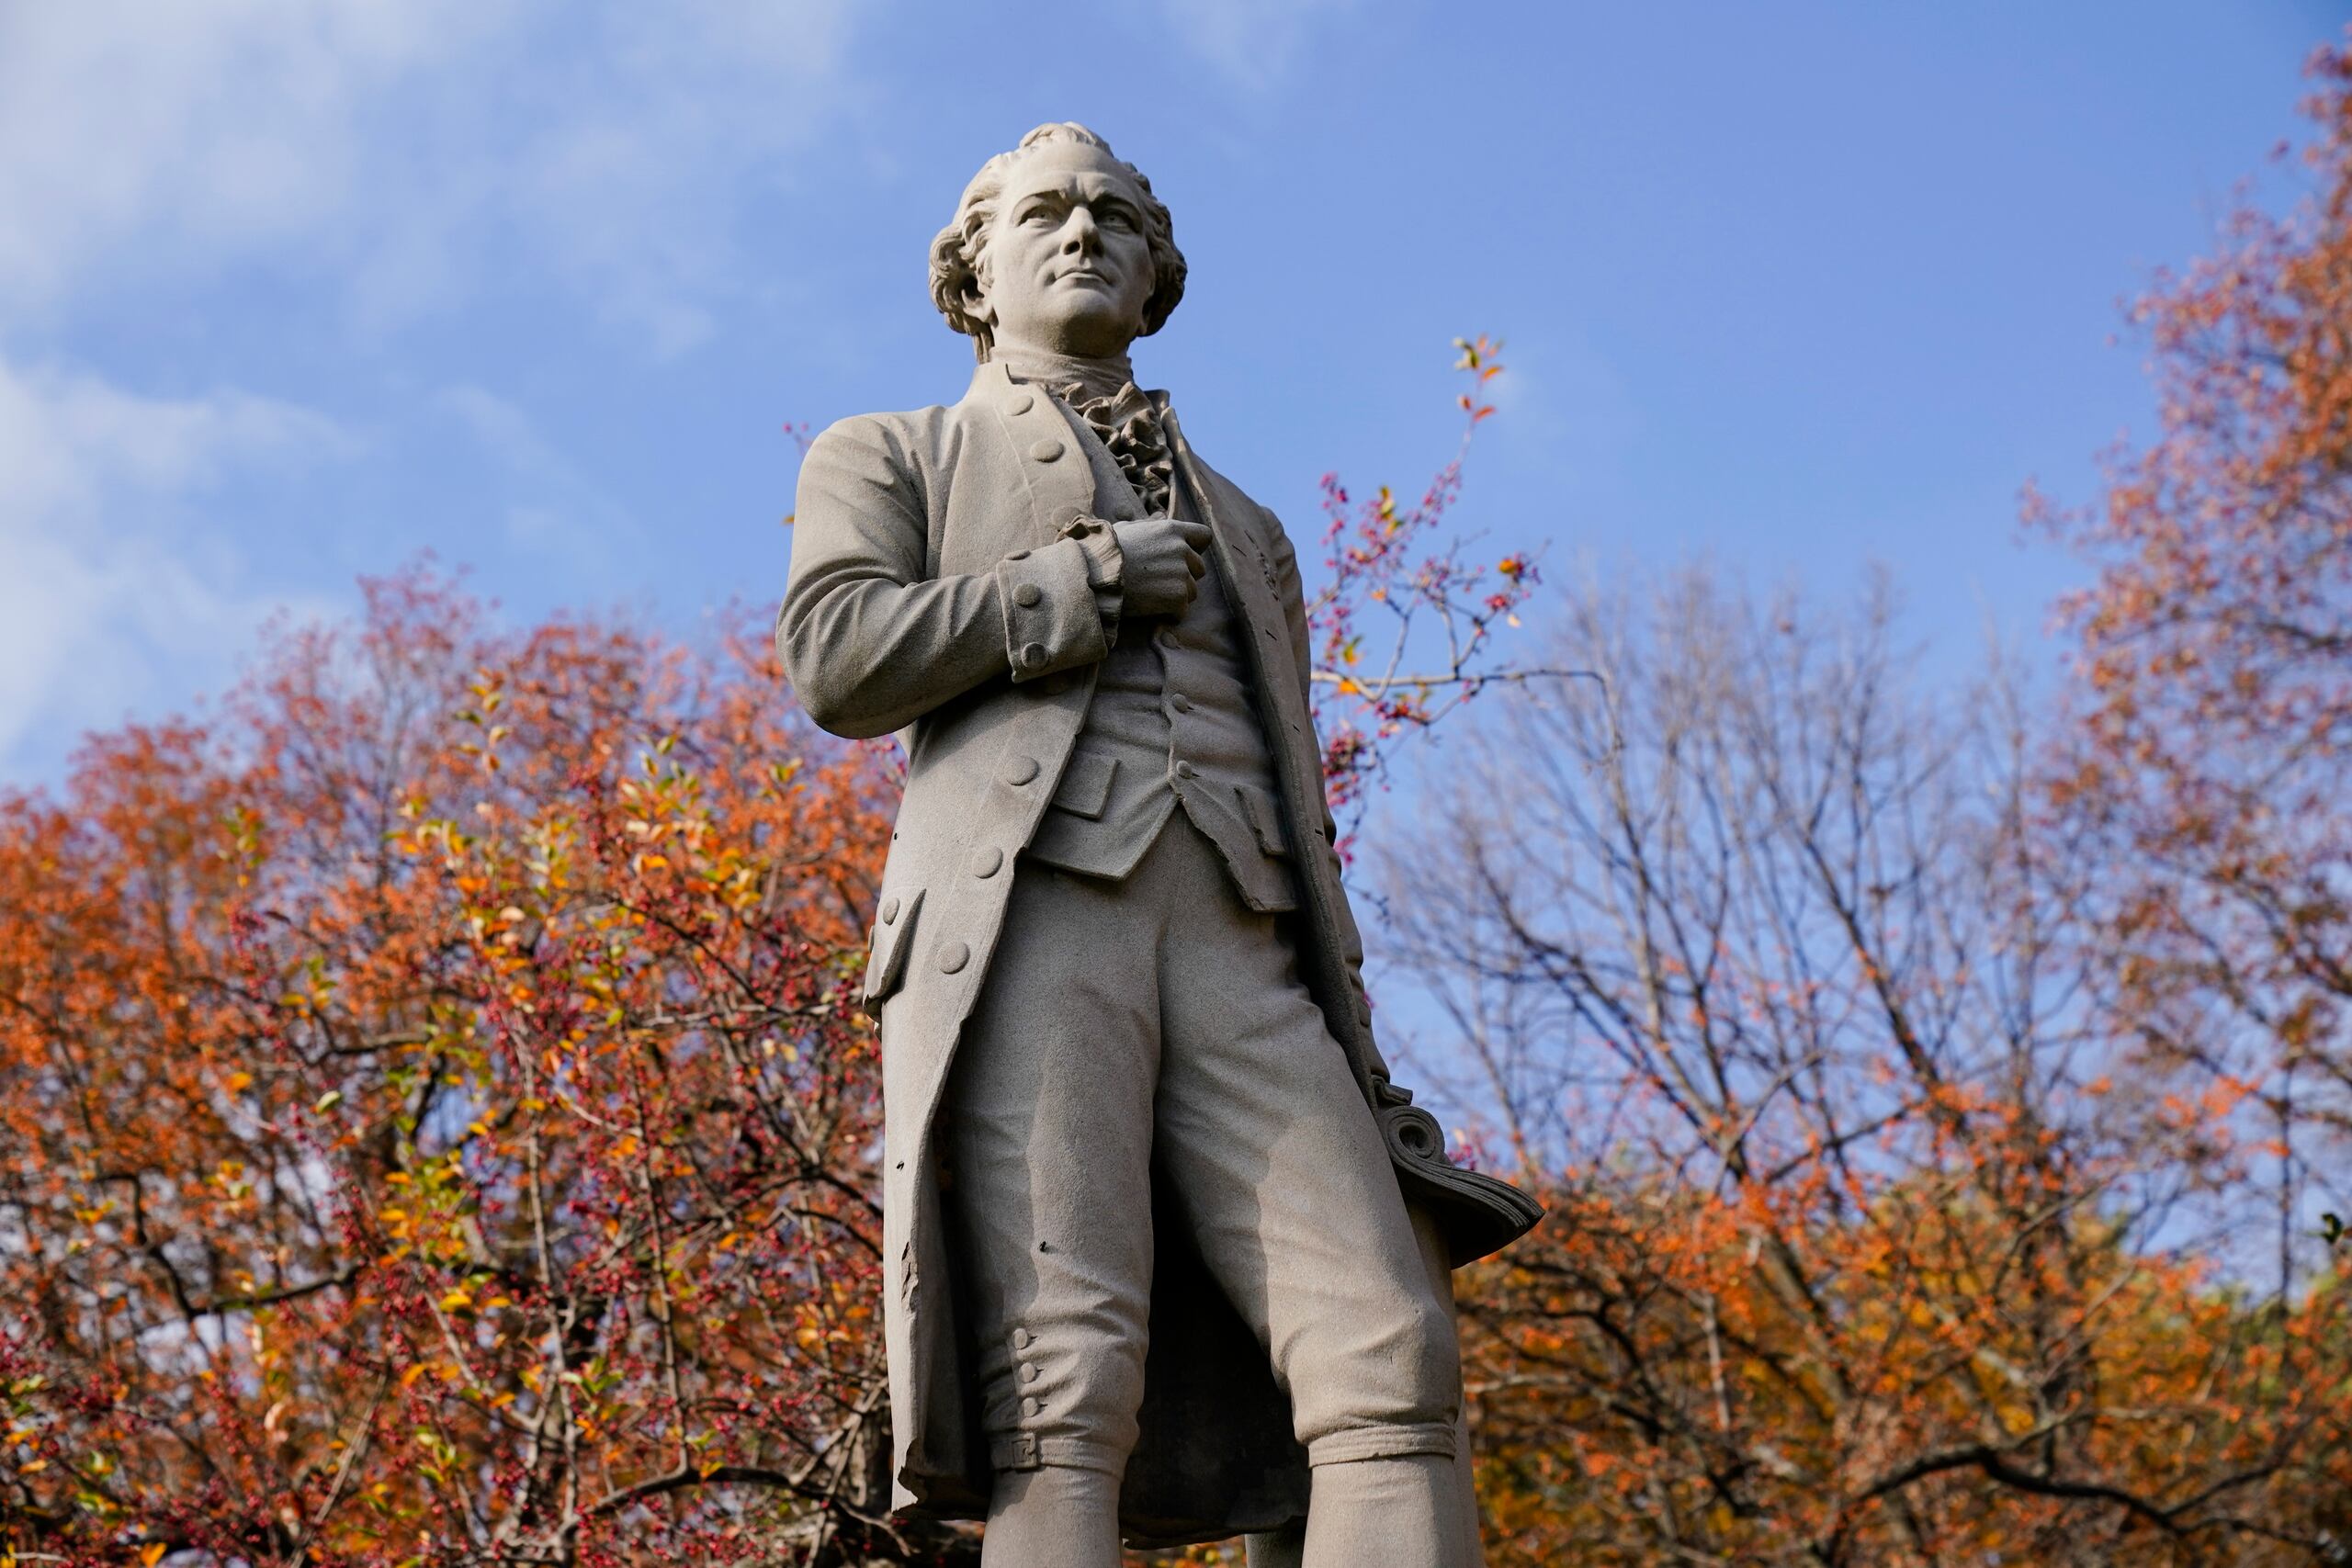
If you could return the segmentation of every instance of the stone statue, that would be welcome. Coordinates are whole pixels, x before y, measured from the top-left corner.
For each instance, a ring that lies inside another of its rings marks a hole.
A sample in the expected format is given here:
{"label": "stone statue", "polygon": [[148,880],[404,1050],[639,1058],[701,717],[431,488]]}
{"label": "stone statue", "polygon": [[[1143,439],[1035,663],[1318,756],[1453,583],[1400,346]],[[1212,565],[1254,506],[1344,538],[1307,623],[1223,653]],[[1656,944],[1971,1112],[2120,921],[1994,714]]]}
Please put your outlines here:
{"label": "stone statue", "polygon": [[886,1103],[886,1316],[898,1506],[939,1517],[984,1517],[987,1568],[1114,1568],[1121,1548],[1250,1535],[1253,1563],[1453,1568],[1477,1562],[1449,1268],[1522,1235],[1541,1212],[1510,1187],[1448,1164],[1435,1122],[1392,1083],[1374,1044],[1309,714],[1307,631],[1295,553],[1277,520],[1191,452],[1166,394],[1137,389],[1127,349],[1164,323],[1182,295],[1186,266],[1149,182],[1082,126],[1044,125],[981,168],[932,252],[933,298],[980,361],[960,402],[840,422],[808,450],[777,646],[808,714],[841,736],[899,735],[908,766],[863,993],[880,1021]]}

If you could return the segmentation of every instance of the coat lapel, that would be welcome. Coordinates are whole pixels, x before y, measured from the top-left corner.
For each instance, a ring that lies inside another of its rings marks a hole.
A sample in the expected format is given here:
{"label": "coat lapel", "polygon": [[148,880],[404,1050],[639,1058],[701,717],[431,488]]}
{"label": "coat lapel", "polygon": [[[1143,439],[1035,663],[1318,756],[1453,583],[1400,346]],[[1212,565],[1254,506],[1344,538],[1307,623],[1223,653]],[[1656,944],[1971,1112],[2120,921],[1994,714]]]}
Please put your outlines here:
{"label": "coat lapel", "polygon": [[1243,626],[1250,663],[1265,665],[1270,674],[1289,662],[1284,617],[1272,594],[1271,559],[1260,534],[1235,510],[1221,503],[1220,481],[1194,455],[1162,392],[1152,395],[1161,405],[1161,420],[1182,495],[1211,527],[1213,555]]}
{"label": "coat lapel", "polygon": [[978,366],[967,398],[985,405],[1025,485],[1029,513],[1027,545],[1033,548],[1052,542],[1069,521],[1091,512],[1095,500],[1095,479],[1088,453],[1052,395],[1044,389],[1014,382],[1002,364],[989,363]]}

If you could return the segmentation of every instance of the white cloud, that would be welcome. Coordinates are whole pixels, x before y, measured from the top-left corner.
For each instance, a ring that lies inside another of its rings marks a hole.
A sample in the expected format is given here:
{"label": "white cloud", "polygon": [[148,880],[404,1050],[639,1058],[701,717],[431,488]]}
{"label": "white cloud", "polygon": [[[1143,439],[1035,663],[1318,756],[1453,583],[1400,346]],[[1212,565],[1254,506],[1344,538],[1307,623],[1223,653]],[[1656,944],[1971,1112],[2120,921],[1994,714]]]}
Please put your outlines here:
{"label": "white cloud", "polygon": [[189,525],[179,501],[223,483],[245,468],[348,457],[358,444],[335,423],[300,408],[230,390],[181,400],[134,397],[89,377],[50,368],[20,369],[0,360],[0,757],[26,772],[54,764],[81,729],[107,720],[162,689],[180,692],[193,671],[223,672],[253,629],[281,604],[242,588],[243,563],[214,536]]}
{"label": "white cloud", "polygon": [[[277,604],[252,588],[221,486],[275,483],[307,461],[350,452],[353,441],[329,418],[236,389],[181,399],[146,397],[58,358],[27,369],[22,344],[74,344],[78,326],[169,286],[209,306],[223,285],[266,283],[377,332],[471,302],[555,292],[654,355],[675,354],[702,340],[729,294],[761,281],[733,245],[734,218],[747,195],[776,182],[841,104],[852,0],[0,0],[0,773],[52,767],[76,730],[216,682]],[[460,393],[446,403],[502,456],[519,490],[507,513],[517,540],[557,531],[600,506],[617,514],[505,404]]]}
{"label": "white cloud", "polygon": [[745,188],[774,178],[836,107],[852,0],[687,0],[660,6],[537,0],[207,0],[199,6],[76,0],[0,6],[0,319],[85,302],[109,286],[264,262],[344,279],[362,316],[391,322],[448,304],[497,271],[568,287],[660,353],[687,347],[708,330],[707,299],[736,273],[729,217]]}
{"label": "white cloud", "polygon": [[1244,88],[1259,92],[1270,90],[1281,80],[1321,21],[1353,9],[1358,0],[1162,0],[1163,8],[1178,37],[1205,61]]}

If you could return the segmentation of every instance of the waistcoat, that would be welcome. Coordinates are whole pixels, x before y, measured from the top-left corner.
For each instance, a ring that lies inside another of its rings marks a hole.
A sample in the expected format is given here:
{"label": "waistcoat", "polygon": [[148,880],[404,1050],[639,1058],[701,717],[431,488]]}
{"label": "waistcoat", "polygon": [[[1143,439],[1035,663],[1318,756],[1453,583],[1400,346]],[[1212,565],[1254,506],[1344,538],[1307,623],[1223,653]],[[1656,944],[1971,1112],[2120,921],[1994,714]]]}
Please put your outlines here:
{"label": "waistcoat", "polygon": [[[1182,617],[1148,619],[1122,615],[1115,641],[1099,671],[1092,701],[1051,805],[1025,853],[1033,861],[1095,876],[1119,880],[1133,871],[1178,808],[1216,847],[1245,904],[1261,912],[1296,908],[1272,761],[1250,689],[1250,672],[1237,642],[1228,591],[1214,563]],[[1067,414],[1095,472],[1098,497],[1115,500],[1105,511],[1116,519],[1142,515],[1134,488],[1084,419]],[[1176,516],[1192,515],[1180,487],[1173,502]]]}

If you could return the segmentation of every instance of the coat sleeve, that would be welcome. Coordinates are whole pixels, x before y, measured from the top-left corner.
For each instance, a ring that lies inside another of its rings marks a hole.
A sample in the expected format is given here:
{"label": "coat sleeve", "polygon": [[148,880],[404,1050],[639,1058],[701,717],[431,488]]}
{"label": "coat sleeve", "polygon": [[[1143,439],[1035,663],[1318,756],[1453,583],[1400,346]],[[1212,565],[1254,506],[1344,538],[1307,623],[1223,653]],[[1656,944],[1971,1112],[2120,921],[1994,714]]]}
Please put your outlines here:
{"label": "coat sleeve", "polygon": [[815,439],[804,458],[798,484],[789,576],[776,626],[777,651],[805,708],[819,727],[858,739],[890,733],[962,693],[1000,676],[1020,682],[1097,660],[1109,650],[1084,547],[1075,538],[1013,553],[985,572],[926,577],[928,526],[921,466],[896,431],[880,419],[864,417],[838,423]]}
{"label": "coat sleeve", "polygon": [[[1369,998],[1362,976],[1364,956],[1362,937],[1344,891],[1343,871],[1336,848],[1337,826],[1325,799],[1320,831],[1308,852],[1322,859],[1332,886],[1340,890],[1332,913],[1362,1043],[1374,1077],[1385,1081],[1391,1076],[1374,1041]],[[1270,544],[1275,596],[1283,610],[1305,711],[1312,716],[1313,661],[1301,575],[1294,548],[1279,518],[1262,506],[1259,509]],[[1318,768],[1321,755],[1320,738],[1314,740]]]}

